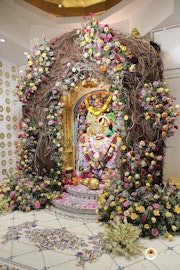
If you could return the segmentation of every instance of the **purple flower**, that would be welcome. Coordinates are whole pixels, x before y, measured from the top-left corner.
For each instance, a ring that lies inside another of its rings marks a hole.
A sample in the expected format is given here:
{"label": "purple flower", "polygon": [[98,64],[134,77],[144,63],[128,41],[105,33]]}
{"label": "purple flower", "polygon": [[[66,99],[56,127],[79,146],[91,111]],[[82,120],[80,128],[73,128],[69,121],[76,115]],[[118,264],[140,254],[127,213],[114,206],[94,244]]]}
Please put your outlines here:
{"label": "purple flower", "polygon": [[156,87],[160,84],[159,83],[158,81],[154,81],[153,84],[154,87]]}

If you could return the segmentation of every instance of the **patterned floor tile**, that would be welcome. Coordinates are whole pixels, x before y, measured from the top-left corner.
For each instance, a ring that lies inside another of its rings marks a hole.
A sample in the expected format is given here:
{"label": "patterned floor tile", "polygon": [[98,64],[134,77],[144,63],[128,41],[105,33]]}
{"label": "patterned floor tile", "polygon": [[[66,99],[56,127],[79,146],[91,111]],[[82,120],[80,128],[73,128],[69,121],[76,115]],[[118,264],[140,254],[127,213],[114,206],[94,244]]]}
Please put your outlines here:
{"label": "patterned floor tile", "polygon": [[168,270],[176,270],[180,269],[180,256],[175,253],[173,249],[167,249],[167,250],[159,254],[158,255],[153,261],[153,264],[157,266],[159,268],[157,269]]}
{"label": "patterned floor tile", "polygon": [[[164,270],[176,270],[180,268],[180,236],[174,237],[173,242],[162,238],[150,240],[147,238],[140,239],[145,248],[144,249],[140,255],[133,256],[129,259],[119,256],[107,253],[102,244],[101,237],[104,228],[95,222],[67,217],[49,212],[46,210],[34,211],[26,213],[16,211],[12,213],[8,213],[0,216],[0,265],[5,264],[12,265],[8,270],[21,270],[73,270],[77,269],[92,270],[135,270],[139,269]],[[150,247],[156,249],[158,255],[152,262],[144,257],[145,249]]]}

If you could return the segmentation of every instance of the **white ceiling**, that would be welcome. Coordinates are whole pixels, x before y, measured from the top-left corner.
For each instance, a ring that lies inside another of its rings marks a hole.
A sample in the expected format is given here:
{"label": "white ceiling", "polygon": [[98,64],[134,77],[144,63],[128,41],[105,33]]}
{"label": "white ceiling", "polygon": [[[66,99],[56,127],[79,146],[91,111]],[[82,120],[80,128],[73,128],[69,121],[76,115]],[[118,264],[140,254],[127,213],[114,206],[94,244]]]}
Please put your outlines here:
{"label": "white ceiling", "polygon": [[[6,43],[0,43],[0,57],[4,58],[18,65],[23,65],[26,61],[25,51],[29,51],[36,42],[42,42],[42,36],[45,36],[47,40],[49,40],[75,28],[79,28],[83,21],[82,17],[61,18],[57,18],[21,0],[0,0],[0,38],[6,39]],[[122,0],[121,2],[106,12],[96,18],[101,22],[109,24],[113,29],[120,29],[123,31],[130,32],[135,27],[139,29],[141,35],[145,35],[157,26],[164,22],[167,18],[171,18],[175,11],[174,9],[176,2],[180,2],[179,0]]]}

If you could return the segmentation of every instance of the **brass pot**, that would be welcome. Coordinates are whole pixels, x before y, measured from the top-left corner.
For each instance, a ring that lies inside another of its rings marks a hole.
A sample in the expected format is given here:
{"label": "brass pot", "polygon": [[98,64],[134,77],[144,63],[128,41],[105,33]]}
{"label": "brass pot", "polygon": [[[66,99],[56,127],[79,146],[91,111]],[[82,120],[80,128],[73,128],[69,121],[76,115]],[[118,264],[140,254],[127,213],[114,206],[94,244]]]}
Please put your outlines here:
{"label": "brass pot", "polygon": [[88,182],[88,188],[92,190],[96,190],[99,189],[99,180],[95,178],[90,178]]}

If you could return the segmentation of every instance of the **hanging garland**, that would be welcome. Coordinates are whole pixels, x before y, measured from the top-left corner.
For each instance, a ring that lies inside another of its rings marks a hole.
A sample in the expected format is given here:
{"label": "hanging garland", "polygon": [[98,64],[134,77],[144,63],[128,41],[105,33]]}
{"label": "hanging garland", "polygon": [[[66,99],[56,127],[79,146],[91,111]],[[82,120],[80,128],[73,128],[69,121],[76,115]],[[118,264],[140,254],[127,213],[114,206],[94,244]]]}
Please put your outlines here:
{"label": "hanging garland", "polygon": [[108,93],[109,97],[107,99],[105,103],[100,110],[95,110],[91,105],[90,107],[88,99],[89,97],[88,95],[85,99],[85,104],[88,111],[94,115],[98,116],[107,110],[107,109],[112,98],[112,97],[111,93]]}

